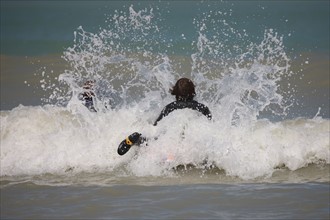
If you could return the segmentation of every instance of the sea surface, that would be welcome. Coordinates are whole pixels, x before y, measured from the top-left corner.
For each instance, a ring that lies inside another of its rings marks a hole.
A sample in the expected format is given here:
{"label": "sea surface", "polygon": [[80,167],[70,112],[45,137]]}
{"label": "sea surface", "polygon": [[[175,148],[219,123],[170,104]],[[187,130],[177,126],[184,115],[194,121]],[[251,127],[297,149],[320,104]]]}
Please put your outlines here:
{"label": "sea surface", "polygon": [[[1,112],[0,167],[1,219],[268,219],[330,219],[330,184],[329,24],[329,0],[280,1],[11,1],[1,0]],[[212,121],[188,109],[175,111],[153,127],[153,123],[165,105],[175,100],[168,92],[180,77],[189,77],[196,85],[196,100],[208,106],[213,116]],[[86,80],[95,80],[95,112],[91,112],[77,99]],[[119,157],[117,150],[118,144],[133,132],[141,132],[149,140],[140,146],[133,146],[127,154]]]}

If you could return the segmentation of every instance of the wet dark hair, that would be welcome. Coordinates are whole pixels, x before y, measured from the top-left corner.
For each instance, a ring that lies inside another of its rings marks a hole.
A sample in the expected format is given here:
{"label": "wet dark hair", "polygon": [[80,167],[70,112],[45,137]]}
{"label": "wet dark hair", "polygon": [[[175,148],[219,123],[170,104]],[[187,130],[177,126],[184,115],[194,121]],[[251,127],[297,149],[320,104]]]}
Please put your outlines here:
{"label": "wet dark hair", "polygon": [[191,80],[187,78],[180,78],[176,83],[175,85],[170,91],[172,95],[175,95],[177,101],[178,100],[192,100],[196,94],[195,91],[195,86]]}
{"label": "wet dark hair", "polygon": [[84,83],[83,88],[86,89],[91,89],[94,85],[96,81],[94,80],[88,80]]}

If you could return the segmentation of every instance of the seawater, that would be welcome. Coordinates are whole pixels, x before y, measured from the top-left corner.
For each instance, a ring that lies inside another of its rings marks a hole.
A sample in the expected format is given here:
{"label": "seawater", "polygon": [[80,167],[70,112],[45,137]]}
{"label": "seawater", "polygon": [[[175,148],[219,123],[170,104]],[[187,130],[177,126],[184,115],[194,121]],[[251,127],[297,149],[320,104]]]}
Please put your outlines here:
{"label": "seawater", "polygon": [[[77,186],[73,187],[63,186],[56,187],[44,186],[37,186],[30,184],[21,184],[6,188],[1,190],[3,200],[2,205],[2,217],[7,218],[11,217],[20,218],[31,218],[35,219],[54,218],[68,219],[72,218],[87,219],[93,218],[120,219],[244,219],[328,219],[328,198],[324,191],[328,190],[328,184],[322,183],[308,183],[306,184],[263,184],[251,185],[231,184],[227,185],[209,184],[168,185],[164,186],[156,185],[150,186],[128,185],[118,185],[111,187],[95,187]],[[14,194],[20,193],[20,199],[16,200]],[[9,206],[16,204],[15,208]]]}
{"label": "seawater", "polygon": [[[184,218],[195,219],[206,218],[229,219],[246,218],[291,219],[326,219],[329,215],[329,92],[329,57],[328,42],[322,25],[327,26],[329,13],[323,6],[330,4],[324,0],[314,3],[305,0],[299,10],[307,12],[311,23],[317,21],[319,26],[311,24],[306,39],[296,33],[302,29],[292,21],[306,17],[295,15],[297,8],[294,2],[287,2],[280,18],[270,12],[279,4],[271,1],[254,5],[250,2],[184,2],[136,3],[132,2],[94,3],[84,2],[78,6],[72,2],[34,2],[24,6],[2,1],[2,7],[14,12],[15,19],[20,21],[19,11],[36,15],[26,20],[26,29],[17,29],[17,23],[4,22],[1,45],[16,38],[33,44],[34,48],[1,47],[1,59],[6,64],[1,66],[1,75],[6,77],[0,83],[3,92],[19,82],[29,89],[33,88],[35,99],[29,98],[23,87],[1,95],[6,97],[5,102],[1,101],[1,218],[8,218],[164,218]],[[174,100],[168,91],[179,77],[188,77],[195,82],[197,93],[196,100],[208,106],[214,116],[211,121],[188,109],[173,112],[155,127],[153,123],[164,106]],[[96,80],[96,113],[89,112],[77,98],[83,83],[89,79]],[[135,146],[124,156],[116,155],[118,144],[127,136],[137,130],[147,137],[149,142],[139,147]],[[67,23],[64,29],[58,29],[58,35],[39,34],[46,20],[48,30],[56,27],[57,21],[50,25],[49,11],[64,20],[72,8],[79,9]],[[317,33],[323,33],[317,45],[309,41]],[[99,19],[84,20],[86,9]],[[44,40],[50,45],[47,54],[43,55]],[[82,23],[73,28],[75,18]],[[23,97],[27,97],[19,104],[10,107]],[[61,42],[62,48],[56,47],[55,41]],[[7,19],[14,14],[3,14]],[[32,71],[30,75],[23,70]]]}

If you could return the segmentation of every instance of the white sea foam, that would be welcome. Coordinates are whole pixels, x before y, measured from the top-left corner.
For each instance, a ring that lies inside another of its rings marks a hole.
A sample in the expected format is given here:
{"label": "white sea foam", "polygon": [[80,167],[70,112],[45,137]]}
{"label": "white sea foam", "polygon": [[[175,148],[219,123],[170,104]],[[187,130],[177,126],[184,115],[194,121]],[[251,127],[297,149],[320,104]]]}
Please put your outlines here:
{"label": "white sea foam", "polygon": [[[139,106],[96,114],[89,112],[82,106],[75,113],[65,108],[51,106],[35,107],[28,107],[20,106],[8,112],[1,112],[1,176],[14,175],[63,174],[69,172],[110,172],[120,169],[126,169],[131,175],[144,176],[152,175],[156,176],[167,175],[174,171],[170,168],[183,164],[191,164],[201,168],[206,168],[213,166],[224,169],[227,175],[240,177],[244,179],[251,179],[262,176],[271,176],[277,167],[285,165],[289,170],[296,170],[312,163],[323,161],[329,164],[329,120],[320,118],[312,119],[298,119],[273,123],[267,120],[260,120],[245,127],[225,126],[216,117],[212,122],[190,110],[183,110],[173,113],[162,121],[155,127],[145,121],[146,117],[139,117]],[[149,138],[148,145],[139,147],[135,146],[125,156],[119,156],[116,151],[121,139],[135,131],[140,131]],[[150,120],[154,116],[149,114]]]}

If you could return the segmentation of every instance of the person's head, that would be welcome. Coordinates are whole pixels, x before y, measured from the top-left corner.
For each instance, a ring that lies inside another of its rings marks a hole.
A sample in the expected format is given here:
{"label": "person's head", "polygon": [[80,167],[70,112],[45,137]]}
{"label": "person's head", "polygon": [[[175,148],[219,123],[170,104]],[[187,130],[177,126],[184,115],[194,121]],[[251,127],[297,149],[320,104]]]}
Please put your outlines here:
{"label": "person's head", "polygon": [[92,89],[95,84],[95,80],[88,80],[84,83],[83,88],[86,89]]}
{"label": "person's head", "polygon": [[195,87],[193,83],[190,79],[186,78],[182,78],[178,80],[175,85],[171,90],[171,94],[176,96],[176,100],[192,100],[196,94],[195,91]]}

